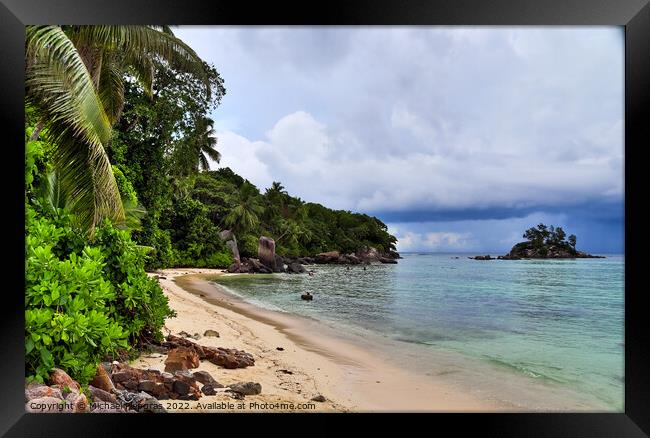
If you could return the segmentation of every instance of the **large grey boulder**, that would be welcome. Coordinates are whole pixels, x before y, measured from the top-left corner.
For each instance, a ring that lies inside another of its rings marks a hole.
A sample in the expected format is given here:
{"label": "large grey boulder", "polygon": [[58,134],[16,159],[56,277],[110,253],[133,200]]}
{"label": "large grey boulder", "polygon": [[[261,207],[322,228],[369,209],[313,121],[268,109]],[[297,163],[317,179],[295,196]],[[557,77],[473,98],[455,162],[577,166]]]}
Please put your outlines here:
{"label": "large grey boulder", "polygon": [[258,258],[261,263],[275,272],[278,268],[277,263],[275,251],[275,241],[269,237],[261,236],[259,240],[258,253]]}
{"label": "large grey boulder", "polygon": [[230,249],[232,255],[234,260],[234,264],[238,271],[241,266],[241,261],[236,238],[234,234],[231,230],[224,230],[219,233],[220,238],[225,241],[226,246]]}

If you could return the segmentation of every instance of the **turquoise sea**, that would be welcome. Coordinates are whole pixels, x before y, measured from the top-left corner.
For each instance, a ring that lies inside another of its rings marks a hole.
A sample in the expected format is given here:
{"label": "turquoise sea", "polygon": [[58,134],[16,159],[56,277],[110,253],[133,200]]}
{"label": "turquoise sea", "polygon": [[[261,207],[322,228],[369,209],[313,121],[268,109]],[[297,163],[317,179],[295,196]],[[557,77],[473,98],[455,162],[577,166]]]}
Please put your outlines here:
{"label": "turquoise sea", "polygon": [[[276,310],[307,316],[354,330],[374,332],[395,342],[408,344],[422,352],[432,349],[457,352],[527,378],[549,382],[593,398],[608,409],[623,411],[624,365],[624,256],[607,254],[605,259],[495,261],[477,261],[468,259],[469,254],[405,253],[397,265],[344,266],[330,265],[307,266],[316,272],[314,276],[282,274],[221,277],[217,281],[221,287],[255,304]],[[312,303],[301,301],[298,296],[309,290],[315,297]]]}

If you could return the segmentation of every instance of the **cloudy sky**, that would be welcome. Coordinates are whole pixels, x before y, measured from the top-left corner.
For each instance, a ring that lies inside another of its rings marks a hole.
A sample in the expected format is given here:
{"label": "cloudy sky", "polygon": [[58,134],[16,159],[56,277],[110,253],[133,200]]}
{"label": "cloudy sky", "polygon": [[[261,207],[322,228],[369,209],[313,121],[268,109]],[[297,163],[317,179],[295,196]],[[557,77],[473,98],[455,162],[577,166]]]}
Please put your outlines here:
{"label": "cloudy sky", "polygon": [[179,27],[174,32],[219,70],[228,92],[214,114],[222,166],[228,166],[263,189],[280,180],[290,194],[334,208],[363,212],[379,217],[399,239],[399,251],[504,251],[520,240],[523,230],[540,222],[559,225],[578,236],[578,248],[595,252],[623,252],[624,128],[623,122],[624,38],[622,27]]}

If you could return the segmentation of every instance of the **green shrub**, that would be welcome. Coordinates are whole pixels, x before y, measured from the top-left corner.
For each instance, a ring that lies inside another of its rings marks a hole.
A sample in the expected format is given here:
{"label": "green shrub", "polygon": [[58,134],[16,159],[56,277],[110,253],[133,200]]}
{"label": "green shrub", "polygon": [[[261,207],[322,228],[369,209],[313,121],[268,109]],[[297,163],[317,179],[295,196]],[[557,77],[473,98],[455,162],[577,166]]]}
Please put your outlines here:
{"label": "green shrub", "polygon": [[104,277],[104,259],[99,248],[85,247],[79,256],[74,252],[60,259],[55,253],[54,249],[70,230],[58,227],[45,218],[36,218],[34,214],[28,214],[26,243],[25,346],[27,376],[42,382],[53,367],[60,367],[84,384],[94,375],[96,365],[103,357],[116,353],[118,349],[128,349],[127,333],[114,318],[107,306],[116,299],[114,287]]}
{"label": "green shrub", "polygon": [[138,199],[137,194],[131,182],[127,178],[124,174],[120,166],[114,164],[112,167],[113,172],[120,194],[122,201],[125,205],[129,205],[136,206],[138,203]]}
{"label": "green shrub", "polygon": [[106,261],[104,268],[105,277],[116,287],[117,298],[112,304],[110,308],[116,319],[128,332],[131,343],[135,345],[162,340],[161,330],[166,318],[176,314],[168,307],[168,300],[164,295],[160,286],[156,280],[148,277],[144,269],[145,259],[145,250],[137,246],[131,239],[128,231],[116,229],[107,219],[96,230],[94,243],[101,249]]}
{"label": "green shrub", "polygon": [[158,283],[147,276],[144,270],[144,251],[131,240],[128,232],[117,229],[107,221],[97,228],[94,241],[76,250],[83,238],[68,225],[69,219],[62,216],[54,220],[42,215],[29,206],[26,213],[26,260],[25,329],[26,373],[28,378],[43,381],[53,367],[60,367],[83,384],[93,377],[98,362],[125,352],[142,343],[163,339],[161,329],[167,316],[175,316]]}

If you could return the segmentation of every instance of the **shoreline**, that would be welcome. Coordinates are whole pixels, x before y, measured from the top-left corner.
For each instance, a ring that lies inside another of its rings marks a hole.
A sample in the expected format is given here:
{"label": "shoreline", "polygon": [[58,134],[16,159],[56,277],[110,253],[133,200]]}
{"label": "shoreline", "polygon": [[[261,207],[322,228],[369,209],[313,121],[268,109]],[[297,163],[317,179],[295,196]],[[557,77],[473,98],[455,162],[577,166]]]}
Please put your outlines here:
{"label": "shoreline", "polygon": [[[181,331],[203,334],[205,329],[215,329],[221,334],[220,338],[200,338],[198,344],[242,349],[254,355],[256,362],[254,366],[238,370],[227,370],[202,362],[199,368],[207,371],[223,384],[248,380],[262,383],[262,395],[247,398],[245,402],[310,403],[317,405],[315,411],[336,412],[418,411],[425,412],[591,412],[604,410],[578,397],[573,402],[564,400],[561,392],[555,400],[556,388],[548,390],[545,385],[535,383],[528,389],[527,379],[496,372],[491,380],[482,374],[485,364],[476,369],[477,362],[467,358],[438,356],[428,371],[409,369],[400,361],[409,361],[411,351],[396,343],[390,346],[392,357],[387,357],[385,348],[377,350],[370,339],[357,340],[317,320],[298,315],[269,310],[251,303],[211,284],[210,279],[224,274],[220,269],[164,269],[157,274],[167,278],[158,280],[178,317],[166,320],[166,328],[176,335]],[[158,369],[165,368],[162,359],[142,356],[134,365]],[[191,410],[207,411],[196,406],[229,399],[219,396],[203,396]],[[514,399],[494,396],[505,386]],[[309,399],[321,393],[328,401],[314,403]],[[292,412],[300,409],[285,409]]]}

